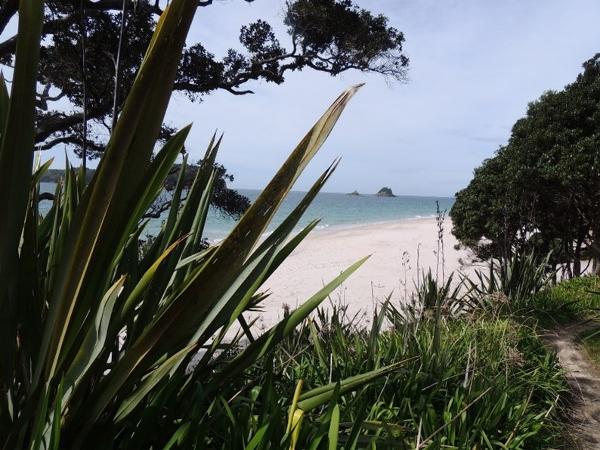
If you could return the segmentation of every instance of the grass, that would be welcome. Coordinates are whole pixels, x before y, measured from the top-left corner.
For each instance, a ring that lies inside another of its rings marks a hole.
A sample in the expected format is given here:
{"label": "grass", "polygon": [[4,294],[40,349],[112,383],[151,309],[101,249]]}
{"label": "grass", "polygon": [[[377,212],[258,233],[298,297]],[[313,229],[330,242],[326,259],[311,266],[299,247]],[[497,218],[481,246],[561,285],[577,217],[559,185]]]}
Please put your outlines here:
{"label": "grass", "polygon": [[[222,392],[229,411],[215,408],[205,424],[211,431],[207,436],[207,444],[215,448],[241,448],[266,427],[277,437],[284,433],[288,416],[281,413],[290,402],[298,387],[298,380],[302,380],[302,392],[383,367],[402,362],[402,368],[355,391],[352,395],[338,397],[305,415],[298,430],[298,441],[310,448],[327,448],[318,445],[328,441],[333,411],[337,411],[336,439],[340,448],[447,449],[479,448],[534,449],[557,448],[561,430],[557,418],[557,403],[565,389],[564,379],[553,355],[542,345],[534,329],[522,325],[508,317],[502,318],[479,314],[461,318],[407,322],[391,307],[375,318],[370,329],[347,319],[342,308],[329,313],[321,311],[315,320],[306,323],[277,347],[271,356],[253,367],[248,374],[251,385],[242,382]],[[275,439],[267,448],[279,448]]]}
{"label": "grass", "polygon": [[[567,388],[562,372],[553,353],[542,344],[535,321],[525,321],[504,302],[494,302],[487,297],[519,285],[519,273],[525,274],[523,283],[537,289],[540,284],[530,282],[537,276],[525,269],[501,271],[491,284],[481,277],[478,285],[487,300],[478,302],[482,307],[467,309],[456,315],[453,305],[460,303],[455,290],[439,285],[432,276],[424,276],[412,303],[404,309],[385,302],[369,327],[349,315],[343,307],[319,311],[314,319],[305,322],[278,345],[265,359],[256,362],[238,382],[221,391],[220,404],[216,402],[203,418],[205,445],[212,448],[248,448],[258,441],[257,448],[295,448],[295,442],[302,448],[462,449],[469,448],[542,449],[559,448],[563,441],[561,402]],[[396,365],[401,368],[341,396],[343,380]],[[328,401],[306,412],[294,408],[303,404],[303,393],[322,389],[329,386]],[[518,287],[524,298],[513,303],[520,313],[526,301],[525,290]],[[282,445],[281,436],[295,435],[290,446]],[[529,265],[536,274],[542,274],[533,263]]]}
{"label": "grass", "polygon": [[589,358],[593,361],[600,367],[600,325],[594,329],[589,330],[584,332],[579,336]]}
{"label": "grass", "polygon": [[589,324],[586,330],[580,333],[578,337],[580,342],[590,359],[600,365],[600,323],[598,311],[600,310],[600,277],[591,275],[572,279],[561,282],[556,285],[542,291],[533,298],[533,312],[540,325],[548,329],[562,325],[566,325],[576,322],[585,322]]}
{"label": "grass", "polygon": [[564,281],[549,289],[544,290],[534,297],[533,303],[541,321],[548,326],[559,323],[565,323],[595,317],[600,309],[600,277],[592,276],[585,276]]}
{"label": "grass", "polygon": [[589,327],[578,336],[580,343],[592,361],[600,365],[600,322],[598,312],[600,308],[600,277],[594,276],[585,276],[565,281],[541,292],[534,297],[535,314],[541,326],[550,329],[556,326],[585,321],[589,322]]}
{"label": "grass", "polygon": [[[320,310],[315,318],[304,323],[277,346],[269,356],[250,367],[246,379],[222,392],[227,411],[215,407],[205,418],[209,430],[205,442],[213,448],[243,448],[260,435],[262,448],[282,448],[279,438],[292,428],[299,448],[461,449],[465,448],[546,449],[568,448],[573,437],[565,435],[564,424],[570,397],[564,376],[554,354],[539,338],[548,327],[578,319],[590,319],[600,303],[600,278],[591,277],[569,280],[550,287],[540,281],[545,276],[532,261],[525,263],[514,260],[504,269],[478,277],[464,300],[453,290],[438,284],[433,277],[425,276],[412,304],[405,309],[386,303],[368,326],[346,314],[345,308],[335,307],[331,311]],[[328,401],[295,419],[294,409],[284,412],[296,397],[302,403],[302,393],[321,386],[332,386]],[[359,374],[398,364],[401,368],[367,384],[347,395],[339,395],[339,380],[348,380]],[[591,358],[600,362],[600,332],[589,332],[580,337]]]}

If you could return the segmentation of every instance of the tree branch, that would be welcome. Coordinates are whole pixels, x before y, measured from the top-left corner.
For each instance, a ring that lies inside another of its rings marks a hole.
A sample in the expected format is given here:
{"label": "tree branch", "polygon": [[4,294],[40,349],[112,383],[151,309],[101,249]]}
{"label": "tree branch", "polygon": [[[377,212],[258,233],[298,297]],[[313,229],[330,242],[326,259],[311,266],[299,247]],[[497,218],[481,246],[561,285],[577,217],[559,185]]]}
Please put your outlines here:
{"label": "tree branch", "polygon": [[[43,117],[38,123],[38,127],[36,131],[36,143],[41,143],[50,137],[55,133],[63,132],[73,127],[81,124],[83,117],[83,113],[72,113],[68,115],[63,113],[56,113]],[[95,111],[88,112],[88,120],[99,119],[108,113],[108,111]]]}
{"label": "tree branch", "polygon": [[[70,144],[80,146],[83,144],[82,139],[74,135],[65,135],[47,141],[35,148],[42,151],[48,150],[60,144]],[[101,152],[104,150],[104,146],[100,145],[93,141],[87,139],[86,144],[92,151],[97,152]]]}
{"label": "tree branch", "polygon": [[150,208],[142,217],[142,219],[151,218],[157,219],[165,212],[169,210],[172,204],[172,200],[162,200],[164,201],[157,200]]}
{"label": "tree branch", "polygon": [[[107,0],[89,1],[83,2],[83,12],[92,12],[120,11],[122,7],[122,0]],[[46,36],[55,33],[60,26],[75,21],[79,16],[80,12],[78,11],[72,14],[68,14],[58,19],[51,20],[44,22],[41,35]],[[14,54],[16,50],[16,34],[0,43],[0,58],[8,56],[10,54]],[[0,30],[3,30],[6,24],[2,28],[2,23],[3,13],[7,15],[13,11],[8,8],[9,4],[14,2],[18,4],[18,0],[8,0],[7,4],[0,11]],[[152,11],[158,15],[162,14],[162,10],[156,6]],[[16,9],[8,18],[6,23],[17,13]]]}
{"label": "tree branch", "polygon": [[14,54],[16,50],[16,35],[0,43],[0,57],[5,57],[11,54]]}
{"label": "tree branch", "polygon": [[3,33],[6,27],[12,18],[17,13],[18,9],[19,0],[7,0],[4,4],[0,10],[0,34]]}

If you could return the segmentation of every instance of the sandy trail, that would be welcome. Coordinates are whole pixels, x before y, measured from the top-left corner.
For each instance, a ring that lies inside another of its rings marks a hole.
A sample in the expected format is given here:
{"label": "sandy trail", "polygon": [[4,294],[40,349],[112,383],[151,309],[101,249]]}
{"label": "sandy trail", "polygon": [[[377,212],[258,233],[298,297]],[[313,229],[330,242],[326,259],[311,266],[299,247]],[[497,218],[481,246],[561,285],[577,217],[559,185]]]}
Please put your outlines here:
{"label": "sandy trail", "polygon": [[597,323],[583,322],[557,328],[551,334],[547,336],[547,340],[556,350],[560,363],[566,372],[566,377],[569,384],[576,397],[573,412],[572,429],[571,434],[584,450],[590,449],[600,449],[600,369],[592,363],[579,343],[578,336],[583,332],[598,325]]}

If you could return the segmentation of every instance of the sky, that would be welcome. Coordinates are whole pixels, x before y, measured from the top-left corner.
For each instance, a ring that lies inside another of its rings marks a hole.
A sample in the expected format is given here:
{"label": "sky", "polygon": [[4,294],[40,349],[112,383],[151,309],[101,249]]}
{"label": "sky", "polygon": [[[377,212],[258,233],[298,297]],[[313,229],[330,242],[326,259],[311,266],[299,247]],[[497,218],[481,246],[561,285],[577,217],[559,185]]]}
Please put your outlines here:
{"label": "sky", "polygon": [[[559,89],[576,78],[583,62],[600,51],[600,0],[354,0],[357,5],[389,17],[391,25],[405,33],[405,52],[410,59],[407,83],[390,82],[378,75],[350,71],[336,78],[308,70],[287,75],[285,84],[278,85],[262,82],[250,83],[255,95],[234,96],[226,92],[212,94],[199,103],[192,103],[182,94],[173,95],[166,122],[177,127],[193,122],[193,127],[187,143],[192,159],[200,158],[213,131],[223,131],[225,136],[218,160],[234,175],[236,188],[262,188],[306,132],[341,91],[356,83],[367,83],[347,108],[329,139],[295,186],[295,190],[306,190],[335,157],[342,156],[341,163],[324,191],[373,193],[383,186],[390,186],[396,194],[450,196],[468,184],[474,169],[508,139],[512,124],[526,113],[527,104],[549,89]],[[290,42],[282,23],[284,0],[257,0],[249,4],[240,0],[223,0],[198,11],[188,39],[189,43],[200,42],[216,55],[223,55],[228,47],[238,47],[239,27],[260,17],[273,25],[283,46]],[[44,155],[56,157],[55,167],[63,164],[62,148]]]}

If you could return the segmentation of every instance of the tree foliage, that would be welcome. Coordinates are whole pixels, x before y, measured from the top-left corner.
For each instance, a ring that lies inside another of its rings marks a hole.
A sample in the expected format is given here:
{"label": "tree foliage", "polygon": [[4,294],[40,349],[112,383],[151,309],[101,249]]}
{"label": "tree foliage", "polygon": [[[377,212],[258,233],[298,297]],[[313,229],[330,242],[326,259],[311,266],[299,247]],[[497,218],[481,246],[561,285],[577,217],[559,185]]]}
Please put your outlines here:
{"label": "tree foliage", "polygon": [[[38,80],[36,144],[43,150],[66,144],[80,156],[84,147],[86,158],[97,158],[102,154],[114,120],[113,113],[118,114],[131,87],[157,22],[166,3],[158,0],[47,0],[46,4]],[[225,90],[235,95],[252,94],[246,84],[258,80],[279,84],[284,83],[286,73],[308,68],[328,73],[334,76],[351,69],[377,73],[398,80],[403,80],[409,63],[403,52],[404,34],[389,26],[387,18],[357,7],[349,0],[296,0],[287,2],[284,19],[290,41],[287,49],[276,37],[272,25],[262,20],[242,26],[239,35],[240,48],[229,50],[219,58],[200,42],[188,42],[182,56],[173,89],[195,102],[217,90]],[[223,212],[236,216],[242,213],[248,205],[248,200],[228,188],[226,183],[232,179],[221,165],[213,203]],[[0,1],[0,33],[4,32],[9,21],[17,12],[18,0]],[[0,41],[0,62],[11,65],[14,58],[16,36]],[[159,137],[163,144],[176,131],[164,123]],[[212,0],[195,1],[201,7],[215,6]]]}
{"label": "tree foliage", "polygon": [[474,177],[468,187],[459,192],[451,213],[454,223],[454,233],[461,243],[475,249],[482,256],[506,256],[510,251],[534,248],[545,252],[552,251],[554,263],[574,263],[565,269],[574,276],[581,272],[581,260],[598,256],[598,237],[600,233],[600,54],[583,64],[584,70],[575,81],[560,91],[548,91],[529,105],[526,116],[516,122],[507,145],[499,149],[494,157],[486,161],[475,172]]}
{"label": "tree foliage", "polygon": [[[349,0],[296,0],[287,2],[284,19],[290,41],[287,49],[277,38],[271,24],[261,19],[240,28],[239,40],[242,48],[229,50],[219,58],[200,42],[187,42],[173,88],[195,101],[219,89],[238,95],[253,93],[246,83],[256,80],[282,84],[288,72],[309,68],[335,75],[351,69],[376,73],[403,81],[408,65],[408,59],[403,52],[404,34],[389,25],[387,18],[357,7]],[[43,32],[44,38],[40,56],[37,135],[35,140],[44,149],[60,144],[70,144],[79,149],[83,141],[82,116],[85,88],[87,95],[85,104],[91,128],[87,144],[91,156],[98,156],[102,151],[110,128],[123,7],[123,0],[47,0]],[[146,0],[126,1],[123,39],[124,47],[120,55],[117,112],[130,88],[158,19],[162,13],[163,2]],[[4,0],[0,8],[0,32],[4,31],[9,21],[16,13],[18,1]],[[15,50],[15,36],[0,43],[0,61],[11,65]],[[198,7],[214,6],[212,0],[198,1]],[[163,139],[171,135],[173,130],[163,128]],[[82,39],[85,50],[85,68],[82,64]]]}

